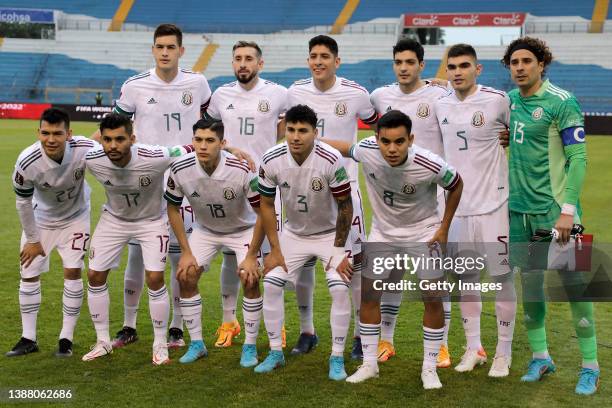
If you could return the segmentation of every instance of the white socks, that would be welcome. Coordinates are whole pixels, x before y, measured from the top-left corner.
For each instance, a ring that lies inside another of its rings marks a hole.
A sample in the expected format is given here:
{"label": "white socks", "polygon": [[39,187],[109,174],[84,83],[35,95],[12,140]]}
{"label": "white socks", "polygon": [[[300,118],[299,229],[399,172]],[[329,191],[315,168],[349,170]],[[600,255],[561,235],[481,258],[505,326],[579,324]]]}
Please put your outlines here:
{"label": "white socks", "polygon": [[423,326],[423,342],[424,346],[423,357],[423,369],[431,368],[435,369],[436,367],[438,354],[443,340],[444,328],[434,329]]}
{"label": "white socks", "polygon": [[221,290],[222,298],[223,320],[224,323],[230,323],[236,320],[237,299],[240,288],[240,280],[237,274],[237,263],[235,255],[223,253],[223,260],[221,268]]}
{"label": "white socks", "polygon": [[252,299],[245,298],[244,296],[242,305],[245,333],[245,339],[244,344],[256,344],[263,308],[263,297]]}
{"label": "white socks", "polygon": [[168,292],[165,285],[157,290],[148,289],[150,315],[153,326],[154,336],[154,344],[166,343],[166,335],[168,328],[168,321],[170,308]]}
{"label": "white socks", "polygon": [[97,341],[103,341],[110,344],[109,321],[109,310],[110,300],[107,283],[97,287],[88,286],[88,304],[91,317],[96,331]]}
{"label": "white socks", "polygon": [[60,339],[64,338],[72,341],[73,339],[74,330],[76,326],[80,312],[83,300],[83,283],[82,279],[70,280],[64,279],[63,300],[63,322],[62,329],[59,336]]}
{"label": "white socks", "polygon": [[40,281],[32,282],[28,282],[20,281],[19,292],[19,301],[22,323],[22,337],[35,341],[36,341],[36,331],[37,317],[41,301],[41,285]]}
{"label": "white socks", "polygon": [[195,296],[188,298],[180,298],[180,307],[184,322],[188,330],[191,341],[202,341],[202,300],[200,294],[196,294]]}
{"label": "white socks", "polygon": [[143,291],[145,276],[141,245],[128,244],[128,258],[124,278],[124,326],[130,327],[135,329],[140,298]]}

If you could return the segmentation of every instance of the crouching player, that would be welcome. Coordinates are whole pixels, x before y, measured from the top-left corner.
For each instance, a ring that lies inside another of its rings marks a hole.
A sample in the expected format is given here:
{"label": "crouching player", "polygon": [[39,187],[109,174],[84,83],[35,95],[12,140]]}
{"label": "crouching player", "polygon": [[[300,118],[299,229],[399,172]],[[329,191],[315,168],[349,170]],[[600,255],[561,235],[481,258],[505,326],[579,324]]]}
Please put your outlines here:
{"label": "crouching player", "polygon": [[[446,243],[451,220],[460,201],[463,183],[458,173],[438,156],[413,144],[412,123],[408,116],[397,110],[390,110],[378,120],[378,134],[351,146],[345,142],[328,140],[330,144],[338,149],[342,154],[362,163],[373,213],[372,229],[368,237],[368,242],[377,242],[410,245],[410,255],[414,257],[421,255],[426,244],[433,248]],[[348,382],[357,383],[378,376],[377,354],[380,331],[380,299],[382,292],[374,290],[374,281],[364,277],[362,283],[362,301],[360,315],[360,325],[364,362],[353,375],[347,378]],[[423,292],[424,310],[423,325],[424,353],[421,377],[425,389],[442,388],[436,370],[437,357],[443,340],[444,329],[443,291],[430,290]],[[447,190],[445,210],[441,223],[437,208],[437,184]],[[443,270],[421,270],[417,271],[418,277],[435,283],[443,278]]]}
{"label": "crouching player", "polygon": [[136,144],[131,121],[128,117],[113,113],[104,118],[100,124],[102,146],[95,147],[88,152],[86,158],[87,168],[104,187],[107,199],[93,236],[89,253],[88,292],[88,304],[97,336],[97,342],[82,359],[88,361],[112,353],[109,329],[109,309],[110,299],[107,284],[109,270],[117,265],[122,248],[132,239],[140,243],[146,272],[145,277],[148,288],[150,314],[154,330],[153,355],[152,359],[155,366],[169,362],[166,339],[169,311],[169,297],[164,281],[164,272],[168,250],[169,236],[168,224],[163,208],[164,173],[176,157],[191,151],[191,146],[169,148]]}
{"label": "crouching player", "polygon": [[[217,120],[201,119],[194,126],[193,144],[195,151],[178,160],[172,165],[164,197],[168,202],[168,218],[181,248],[181,256],[178,264],[177,277],[180,287],[180,308],[191,339],[188,352],[179,359],[180,363],[190,363],[208,354],[202,338],[202,300],[197,287],[201,272],[209,269],[213,257],[223,248],[236,253],[237,259],[241,261],[245,258],[253,232],[256,216],[251,207],[258,213],[260,198],[257,187],[257,176],[250,171],[247,163],[222,150],[225,146],[223,124]],[[240,364],[245,368],[257,365],[256,343],[263,305],[263,301],[259,289],[258,279],[252,280],[242,279],[244,285],[244,324],[246,335]],[[184,196],[189,201],[195,216],[194,230],[188,240],[180,212]]]}

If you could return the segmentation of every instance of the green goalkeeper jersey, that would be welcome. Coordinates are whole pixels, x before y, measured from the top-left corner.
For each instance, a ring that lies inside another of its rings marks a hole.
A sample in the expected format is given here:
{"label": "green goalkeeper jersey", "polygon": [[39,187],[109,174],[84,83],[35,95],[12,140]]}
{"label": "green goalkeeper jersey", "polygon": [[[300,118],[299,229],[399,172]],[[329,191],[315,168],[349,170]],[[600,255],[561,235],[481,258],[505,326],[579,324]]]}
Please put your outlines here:
{"label": "green goalkeeper jersey", "polygon": [[586,154],[583,116],[576,98],[569,92],[557,87],[546,80],[538,91],[532,96],[522,97],[518,89],[512,90],[509,94],[511,105],[510,123],[509,192],[509,206],[512,211],[529,214],[543,214],[548,212],[555,202],[560,206],[567,204],[578,207],[578,198],[586,166]]}

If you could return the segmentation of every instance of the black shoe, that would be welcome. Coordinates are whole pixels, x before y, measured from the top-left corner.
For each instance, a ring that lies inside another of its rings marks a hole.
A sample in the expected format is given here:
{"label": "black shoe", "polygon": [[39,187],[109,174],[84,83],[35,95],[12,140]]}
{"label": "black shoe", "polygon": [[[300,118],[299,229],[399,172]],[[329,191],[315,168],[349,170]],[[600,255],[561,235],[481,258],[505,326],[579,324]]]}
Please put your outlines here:
{"label": "black shoe", "polygon": [[184,347],[185,345],[184,337],[183,332],[184,331],[179,328],[173,327],[169,329],[168,336],[168,348],[175,348]]}
{"label": "black shoe", "polygon": [[363,360],[363,354],[361,338],[359,337],[354,337],[352,346],[351,357],[354,360]]}
{"label": "black shoe", "polygon": [[38,342],[22,337],[14,347],[10,351],[5,354],[7,357],[11,357],[23,355],[28,354],[34,352],[38,352],[39,350],[37,343]]}
{"label": "black shoe", "polygon": [[292,349],[291,354],[293,355],[309,353],[313,348],[315,348],[318,343],[318,336],[315,334],[301,333],[296,346]]}
{"label": "black shoe", "polygon": [[117,332],[115,339],[112,342],[112,348],[121,348],[125,346],[138,340],[136,329],[126,326],[124,326],[121,330]]}
{"label": "black shoe", "polygon": [[59,340],[59,347],[55,354],[56,357],[61,358],[71,357],[73,353],[72,348],[72,341],[69,340],[65,338],[63,338]]}

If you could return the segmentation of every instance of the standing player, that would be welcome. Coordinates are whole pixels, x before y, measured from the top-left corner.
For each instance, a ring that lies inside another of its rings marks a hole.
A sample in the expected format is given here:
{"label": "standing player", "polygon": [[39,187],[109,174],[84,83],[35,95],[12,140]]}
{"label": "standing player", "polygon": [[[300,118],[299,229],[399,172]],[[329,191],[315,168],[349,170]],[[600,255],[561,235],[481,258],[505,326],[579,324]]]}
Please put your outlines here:
{"label": "standing player", "polygon": [[[225,130],[224,135],[227,145],[239,147],[250,155],[258,165],[260,159],[266,151],[273,146],[284,136],[278,132],[279,118],[286,111],[287,90],[282,86],[258,77],[264,63],[260,47],[254,42],[239,41],[233,47],[232,67],[237,80],[221,86],[213,94],[206,115],[213,119],[223,121]],[[240,284],[237,274],[237,261],[235,254],[225,252],[221,271],[221,286],[223,317],[223,323],[217,332],[218,336],[215,347],[231,347],[233,337],[240,333],[240,326],[236,318],[237,301]],[[281,212],[280,199],[277,199],[277,226],[281,226]],[[265,253],[269,252],[269,248],[263,248]]]}
{"label": "standing player", "polygon": [[[317,125],[319,137],[329,137],[353,143],[357,140],[358,121],[360,117],[366,125],[376,123],[377,115],[370,102],[367,90],[356,83],[335,75],[340,65],[338,54],[338,46],[335,40],[329,36],[319,35],[309,40],[309,55],[307,60],[312,76],[308,79],[297,81],[289,88],[289,105],[306,104],[314,110],[318,119]],[[351,186],[354,212],[352,223],[352,246],[348,256],[354,256],[355,276],[351,283],[352,294],[355,317],[354,338],[352,350],[352,357],[359,360],[362,356],[358,325],[358,310],[360,302],[360,261],[361,243],[365,238],[365,225],[357,175],[357,166],[353,162],[341,159],[342,163],[347,170]],[[314,285],[314,263],[305,270],[297,284],[296,292],[300,309],[301,335],[294,352],[308,352],[317,342],[314,328],[312,309]]]}
{"label": "standing player", "polygon": [[[410,118],[400,110],[390,110],[379,119],[377,134],[353,145],[343,141],[330,141],[331,145],[337,147],[344,155],[362,163],[373,213],[372,229],[368,237],[368,242],[390,243],[398,253],[406,253],[413,257],[420,257],[423,253],[434,252],[427,249],[446,244],[449,227],[455,211],[460,201],[463,183],[459,174],[438,156],[412,143],[415,137],[411,132],[412,126]],[[374,281],[371,276],[363,279],[363,294],[360,315],[360,327],[365,361],[347,381],[357,383],[378,376],[377,352],[381,325],[380,304],[381,292],[374,287]],[[436,372],[437,357],[443,340],[444,318],[442,299],[445,291],[428,290],[423,292],[424,310],[423,325],[424,353],[421,377],[425,390],[443,387]],[[418,278],[439,283],[445,274],[441,269],[421,269],[416,271]],[[437,209],[437,186],[443,187],[448,193],[444,214],[441,221]]]}
{"label": "standing player", "polygon": [[[454,90],[452,94],[441,99],[435,105],[437,120],[442,133],[446,160],[460,172],[465,183],[464,192],[469,199],[461,201],[450,229],[450,241],[458,243],[458,251],[474,252],[487,257],[487,272],[502,288],[496,292],[495,310],[497,319],[498,341],[495,356],[489,372],[490,377],[504,377],[508,375],[511,362],[511,352],[516,310],[516,296],[513,276],[507,260],[509,227],[508,214],[508,171],[506,155],[499,143],[498,134],[507,128],[509,117],[509,100],[504,92],[477,84],[477,79],[482,69],[473,46],[466,44],[457,44],[449,48],[447,55],[447,76]],[[481,344],[480,321],[482,307],[480,290],[472,291],[462,291],[460,306],[467,343],[467,348],[460,362],[454,369],[460,372],[472,371],[476,365],[484,364],[488,358]],[[480,282],[480,270],[475,269],[465,272],[461,277],[462,281]]]}
{"label": "standing player", "polygon": [[[286,142],[269,150],[263,157],[259,172],[259,190],[261,194],[261,212],[262,224],[271,246],[271,251],[266,260],[268,272],[264,279],[264,320],[269,339],[271,351],[265,360],[255,368],[255,372],[266,373],[286,364],[282,350],[281,330],[284,318],[283,292],[287,282],[296,283],[305,261],[314,257],[320,258],[325,266],[326,278],[332,301],[330,321],[332,336],[332,351],[329,362],[329,379],[342,380],[346,378],[343,353],[350,321],[350,300],[348,287],[352,274],[352,268],[345,254],[345,249],[352,219],[352,203],[350,195],[350,184],[338,152],[324,143],[317,141],[317,117],[312,109],[304,105],[297,105],[286,111]],[[274,198],[279,187],[287,221],[279,244],[274,213]],[[253,244],[249,250],[247,263],[254,265],[258,248]],[[255,236],[252,244],[260,243],[260,237]]]}
{"label": "standing player", "polygon": [[88,305],[97,335],[97,342],[89,353],[83,356],[84,362],[112,353],[109,330],[109,310],[110,298],[106,282],[111,268],[116,267],[122,248],[131,240],[138,242],[142,248],[146,280],[149,291],[149,307],[154,330],[153,363],[159,365],[169,362],[166,334],[170,304],[168,294],[164,281],[164,275],[169,239],[168,221],[163,211],[164,174],[175,156],[179,156],[192,148],[169,148],[147,145],[136,145],[131,121],[127,116],[111,113],[100,122],[101,146],[95,147],[88,152],[86,158],[87,168],[105,189],[107,200],[93,236],[89,253],[89,270]]}
{"label": "standing player", "polygon": [[[223,123],[202,119],[193,126],[194,131],[193,144],[195,152],[178,160],[172,165],[165,195],[168,205],[168,214],[171,225],[180,244],[182,253],[177,274],[181,290],[181,310],[191,337],[190,349],[179,361],[183,363],[193,362],[208,353],[202,339],[202,301],[197,285],[201,273],[209,269],[210,263],[219,250],[226,248],[233,250],[241,262],[245,257],[253,232],[256,216],[251,207],[258,212],[260,197],[257,187],[257,176],[250,171],[245,161],[239,161],[232,155],[221,150],[225,145]],[[263,300],[260,293],[258,280],[244,280],[244,322],[246,334],[241,361],[243,368],[257,365],[256,341],[259,330]],[[193,209],[196,220],[193,232],[188,241],[179,210],[183,197],[187,197]],[[237,276],[237,268],[232,272]]]}
{"label": "standing player", "polygon": [[[553,57],[545,42],[535,38],[523,37],[510,43],[502,60],[503,64],[510,69],[511,77],[518,88],[510,92],[511,107],[510,122],[510,199],[510,237],[512,266],[524,267],[524,254],[512,249],[528,241],[537,228],[557,229],[560,243],[567,243],[573,223],[580,223],[579,197],[585,177],[587,159],[583,117],[578,102],[572,94],[543,79],[545,72]],[[545,325],[546,306],[543,294],[544,271],[521,271],[523,292],[533,299],[524,301],[525,318],[529,341],[533,354],[527,373],[522,377],[522,381],[532,382],[540,380],[544,374],[554,372],[556,367],[548,352]],[[588,395],[596,392],[600,373],[597,358],[597,346],[592,302],[569,301],[582,357],[582,369],[575,389],[576,393]],[[567,287],[584,285],[581,274],[560,273],[561,277]]]}
{"label": "standing player", "polygon": [[[402,39],[397,42],[393,49],[393,70],[398,82],[375,89],[371,95],[371,102],[377,112],[381,115],[390,110],[400,110],[411,118],[413,133],[417,136],[416,144],[439,156],[444,157],[442,138],[434,110],[434,103],[440,98],[449,94],[449,90],[440,86],[429,84],[420,77],[425,66],[424,55],[424,50],[421,44],[411,39]],[[399,313],[402,293],[384,292],[381,301],[381,339],[378,352],[380,362],[386,361],[395,354],[393,340],[397,317]],[[445,324],[444,340],[438,358],[438,367],[444,368],[450,366],[450,358],[447,341],[450,324],[451,304],[449,300],[444,300]],[[444,201],[443,188],[438,188],[438,210],[441,216],[444,212]]]}
{"label": "standing player", "polygon": [[[200,73],[196,73],[179,67],[179,61],[185,51],[182,45],[182,31],[174,24],[162,24],[154,31],[152,51],[156,66],[148,71],[132,77],[123,84],[120,97],[116,104],[114,111],[134,118],[134,130],[138,143],[171,147],[172,146],[189,144],[192,137],[192,127],[208,106],[211,94],[207,79]],[[137,340],[136,321],[140,296],[143,288],[144,274],[143,258],[141,248],[132,241],[129,246],[128,259],[124,280],[124,324],[113,342],[113,347],[122,347]],[[173,300],[173,316],[168,335],[170,347],[183,346],[182,319],[180,313],[178,283],[175,278],[176,266],[181,252],[172,233],[169,251],[171,266],[171,281]],[[191,230],[191,225],[194,219],[191,207],[187,203],[181,208],[187,232]]]}
{"label": "standing player", "polygon": [[84,256],[89,241],[90,221],[89,187],[84,178],[86,152],[95,144],[91,140],[78,136],[73,137],[68,114],[61,109],[51,108],[43,111],[38,132],[38,142],[28,147],[19,155],[13,175],[13,187],[17,196],[16,201],[17,211],[23,230],[21,239],[19,301],[23,330],[21,339],[6,355],[10,357],[38,351],[36,339],[36,323],[41,300],[41,288],[40,275],[49,270],[49,257],[52,250],[56,248],[63,262],[64,274],[63,305],[63,325],[59,337],[58,357],[68,357],[72,355],[72,344],[73,334],[81,308],[83,296],[83,283],[81,277]]}

